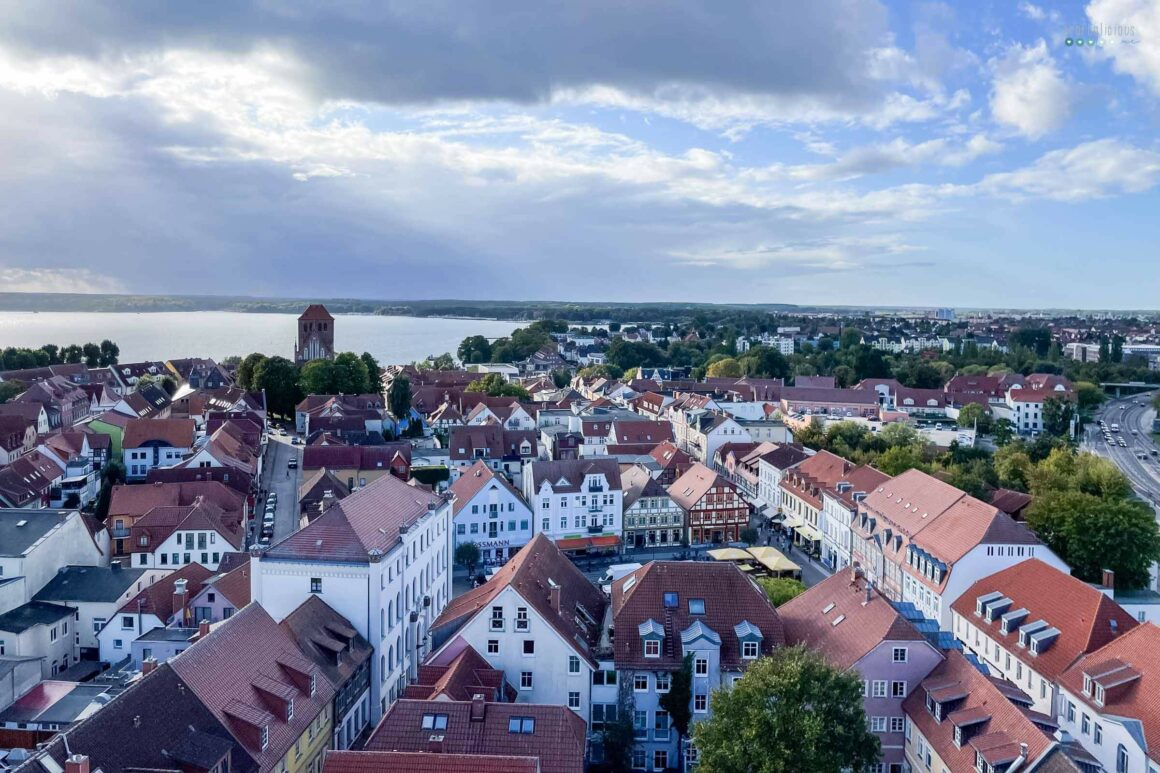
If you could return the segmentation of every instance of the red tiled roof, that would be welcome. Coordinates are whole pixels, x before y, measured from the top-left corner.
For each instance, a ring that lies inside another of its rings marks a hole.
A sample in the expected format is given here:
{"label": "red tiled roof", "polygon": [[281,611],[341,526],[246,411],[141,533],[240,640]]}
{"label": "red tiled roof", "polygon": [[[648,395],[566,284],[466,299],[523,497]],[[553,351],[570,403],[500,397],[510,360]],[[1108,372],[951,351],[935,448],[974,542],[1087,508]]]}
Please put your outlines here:
{"label": "red tiled roof", "polygon": [[668,490],[670,498],[679,506],[686,511],[693,509],[715,485],[734,490],[733,484],[703,464],[698,462],[693,465],[671,484]]}
{"label": "red tiled roof", "polygon": [[686,468],[694,463],[691,456],[680,449],[672,441],[665,441],[656,446],[650,454],[662,468],[676,467],[679,472],[683,472],[682,467]]}
{"label": "red tiled roof", "polygon": [[822,489],[834,489],[838,481],[853,469],[852,463],[823,449],[789,470],[779,483],[782,489],[807,502],[819,510],[822,506],[821,495]]}
{"label": "red tiled roof", "polygon": [[[1023,561],[980,580],[964,591],[952,605],[953,610],[1001,645],[1016,658],[1053,682],[1082,655],[1092,652],[1135,627],[1137,623],[1124,609],[1097,589],[1034,558]],[[975,614],[977,597],[997,591],[1013,601],[1005,611],[1028,610],[1022,624],[1044,620],[1061,634],[1047,650],[1034,656],[1018,645],[1018,628],[1013,628],[1009,634],[1002,634],[999,617],[990,623]]]}
{"label": "red tiled roof", "polygon": [[613,442],[623,444],[656,443],[673,440],[672,426],[669,422],[643,420],[639,421],[613,421],[610,432],[613,437]]}
{"label": "red tiled roof", "polygon": [[138,613],[152,614],[159,618],[163,623],[167,623],[179,610],[174,605],[174,591],[177,579],[187,580],[186,597],[186,604],[203,589],[205,581],[214,575],[212,571],[198,563],[191,563],[165,576],[142,590],[122,606],[117,612],[124,614]]}
{"label": "red tiled roof", "polygon": [[804,644],[821,655],[833,666],[842,670],[849,669],[881,643],[895,641],[924,641],[922,635],[878,592],[871,590],[868,602],[865,580],[852,581],[851,572],[843,571],[834,574],[778,608],[778,612],[785,628],[787,645]]}
{"label": "red tiled roof", "polygon": [[[475,721],[471,719],[472,703],[456,701],[426,701],[403,699],[391,707],[364,747],[366,751],[427,751],[432,731],[421,726],[426,714],[447,714],[447,728],[438,732],[443,737],[442,750],[449,754],[469,754],[510,757],[534,757],[539,759],[541,773],[583,773],[587,723],[573,711],[562,706],[519,703],[484,703],[482,718]],[[509,719],[515,717],[534,719],[533,733],[509,733]]]}
{"label": "red tiled roof", "polygon": [[[724,669],[740,669],[744,664],[735,627],[744,622],[757,627],[763,635],[760,645],[761,654],[767,654],[785,643],[783,624],[763,591],[734,564],[725,562],[698,562],[654,561],[613,583],[611,594],[614,628],[618,632],[614,644],[615,660],[618,668],[679,668],[682,658],[680,643],[682,632],[697,623],[712,630],[721,640],[720,661]],[[644,658],[642,641],[637,628],[651,619],[665,629],[661,658]],[[693,614],[688,606],[691,599],[700,599],[704,606],[704,614]],[[665,595],[676,593],[676,607],[665,608]]]}
{"label": "red tiled roof", "polygon": [[[1054,740],[1029,719],[1022,709],[1010,700],[1005,693],[1018,694],[1018,689],[1001,690],[994,681],[983,675],[958,650],[948,650],[944,661],[934,669],[919,689],[914,689],[903,702],[904,711],[949,769],[959,771],[975,770],[975,752],[990,753],[989,761],[996,761],[995,755],[1010,751],[1012,746],[1017,756],[1020,743],[1027,743],[1029,759],[1034,760],[1044,753]],[[949,712],[971,712],[958,717],[960,724],[985,716],[990,718],[974,726],[976,734],[960,747],[954,741],[955,724],[945,714],[943,723],[938,723],[925,706],[928,691],[944,701],[949,701]],[[1031,702],[1024,694],[1023,702],[1029,706]]]}
{"label": "red tiled roof", "polygon": [[[598,635],[605,606],[603,595],[557,547],[543,533],[538,533],[485,584],[452,599],[432,625],[432,630],[443,628],[456,630],[472,616],[485,609],[498,594],[509,586],[518,593],[590,662],[594,662],[590,650]],[[552,586],[560,588],[560,611],[553,609],[550,598]]]}
{"label": "red tiled roof", "polygon": [[450,486],[449,491],[455,496],[454,513],[458,514],[478,494],[486,488],[493,482],[499,487],[504,489],[522,501],[521,496],[504,475],[495,472],[482,461],[477,461],[469,468],[463,471],[454,483]]}
{"label": "red tiled roof", "polygon": [[251,590],[250,567],[248,561],[212,579],[206,585],[210,585],[237,609],[241,609],[251,602]]}
{"label": "red tiled roof", "polygon": [[323,773],[540,773],[539,761],[536,757],[494,756],[479,754],[456,754],[421,752],[392,752],[332,751],[326,752]]}
{"label": "red tiled roof", "polygon": [[[178,530],[196,530],[217,532],[236,549],[243,546],[241,530],[228,525],[221,509],[211,501],[199,497],[189,506],[163,506],[154,508],[135,520],[131,529],[131,543],[134,552],[155,552],[168,537]],[[141,546],[140,541],[142,537],[147,537],[147,545]]]}
{"label": "red tiled roof", "polygon": [[154,483],[113,486],[109,509],[109,515],[139,517],[155,507],[191,505],[199,496],[212,502],[230,516],[230,522],[240,521],[245,497],[241,494],[217,481],[190,481],[169,483]]}
{"label": "red tiled roof", "polygon": [[[248,751],[263,769],[272,769],[333,699],[334,689],[318,668],[299,651],[292,637],[258,604],[250,604],[228,619],[213,627],[208,634],[169,663],[171,667],[206,706]],[[269,724],[268,746],[262,750],[258,733],[262,724]],[[294,701],[293,718],[288,720],[285,702],[288,698]],[[316,675],[314,696],[310,694],[311,675]]]}
{"label": "red tiled roof", "polygon": [[173,448],[191,448],[194,440],[195,426],[193,419],[138,419],[129,419],[126,425],[122,445],[123,449],[136,448],[149,441],[159,441]]}
{"label": "red tiled roof", "polygon": [[415,522],[443,502],[443,498],[429,491],[412,486],[390,475],[384,475],[337,503],[310,524],[274,545],[264,555],[269,558],[313,559],[323,558],[332,560],[365,563],[369,560],[368,551],[377,549],[386,553],[400,541],[400,527]]}
{"label": "red tiled roof", "polygon": [[[529,472],[525,472],[525,476],[531,476],[532,491],[537,494],[542,484],[547,483],[555,494],[572,492],[579,493],[587,475],[603,475],[609,491],[621,490],[619,465],[615,459],[588,457],[579,459],[551,461],[538,460],[531,463]],[[560,481],[565,481],[561,486]]]}
{"label": "red tiled roof", "polygon": [[318,304],[310,304],[300,316],[298,320],[325,321],[333,321],[334,317],[329,313],[324,305]]}
{"label": "red tiled roof", "polygon": [[465,644],[463,650],[447,659],[447,663],[440,663],[438,656],[420,667],[416,682],[406,687],[403,698],[430,700],[440,699],[462,701],[471,701],[476,694],[484,695],[486,701],[501,701],[511,698],[502,670],[493,668],[473,647]]}
{"label": "red tiled roof", "polygon": [[[1060,684],[1081,701],[1099,713],[1137,719],[1141,723],[1150,759],[1160,762],[1160,754],[1157,750],[1160,737],[1160,628],[1151,623],[1144,623],[1083,658],[1060,677]],[[1105,689],[1103,706],[1099,706],[1082,690],[1085,672]]]}

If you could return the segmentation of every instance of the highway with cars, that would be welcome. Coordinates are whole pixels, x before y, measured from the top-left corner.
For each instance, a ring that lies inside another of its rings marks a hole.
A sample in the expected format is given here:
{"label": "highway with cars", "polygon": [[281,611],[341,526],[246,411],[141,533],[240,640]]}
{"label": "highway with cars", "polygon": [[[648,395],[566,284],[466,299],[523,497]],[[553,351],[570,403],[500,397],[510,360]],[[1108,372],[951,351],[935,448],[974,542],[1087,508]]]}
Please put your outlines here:
{"label": "highway with cars", "polygon": [[1083,444],[1086,449],[1111,459],[1126,476],[1137,493],[1160,511],[1160,449],[1152,437],[1152,422],[1156,415],[1151,403],[1154,391],[1110,400],[1097,413],[1094,421],[1085,428]]}

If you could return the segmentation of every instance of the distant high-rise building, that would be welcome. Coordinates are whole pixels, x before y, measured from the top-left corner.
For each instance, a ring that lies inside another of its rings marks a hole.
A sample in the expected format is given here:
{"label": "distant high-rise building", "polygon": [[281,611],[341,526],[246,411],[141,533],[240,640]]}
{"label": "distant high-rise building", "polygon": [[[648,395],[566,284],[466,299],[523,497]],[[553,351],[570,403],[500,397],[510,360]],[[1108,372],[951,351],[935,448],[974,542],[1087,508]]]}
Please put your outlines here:
{"label": "distant high-rise building", "polygon": [[936,319],[943,321],[954,321],[956,317],[954,309],[948,308],[941,308],[936,311]]}
{"label": "distant high-rise building", "polygon": [[300,364],[317,359],[333,359],[335,355],[334,344],[334,318],[322,304],[311,304],[298,319],[298,335],[295,350],[295,362]]}

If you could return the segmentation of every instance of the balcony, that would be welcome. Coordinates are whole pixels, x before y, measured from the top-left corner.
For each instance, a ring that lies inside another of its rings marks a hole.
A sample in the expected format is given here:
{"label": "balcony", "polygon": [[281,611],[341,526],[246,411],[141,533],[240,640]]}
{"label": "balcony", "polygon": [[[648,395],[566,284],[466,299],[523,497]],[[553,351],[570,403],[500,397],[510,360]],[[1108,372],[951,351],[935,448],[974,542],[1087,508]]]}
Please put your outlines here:
{"label": "balcony", "polygon": [[605,491],[604,486],[597,484],[590,484],[587,488],[588,493],[601,493]]}
{"label": "balcony", "polygon": [[605,528],[600,525],[591,525],[587,527],[587,533],[592,534],[601,534]]}
{"label": "balcony", "polygon": [[489,621],[489,630],[494,631],[502,631],[505,629],[504,618],[491,618]]}
{"label": "balcony", "polygon": [[128,538],[130,535],[130,529],[122,527],[119,528],[113,527],[109,529],[112,538]]}

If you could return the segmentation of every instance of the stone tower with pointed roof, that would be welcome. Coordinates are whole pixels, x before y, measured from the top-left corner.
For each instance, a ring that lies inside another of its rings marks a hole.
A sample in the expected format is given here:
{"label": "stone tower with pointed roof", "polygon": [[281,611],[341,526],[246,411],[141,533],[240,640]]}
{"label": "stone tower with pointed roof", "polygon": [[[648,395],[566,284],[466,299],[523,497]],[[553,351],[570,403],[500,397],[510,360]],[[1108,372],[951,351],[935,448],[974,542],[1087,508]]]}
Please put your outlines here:
{"label": "stone tower with pointed roof", "polygon": [[334,318],[322,304],[312,304],[298,317],[298,334],[295,349],[295,362],[300,365],[315,359],[333,359],[335,355],[334,344]]}

